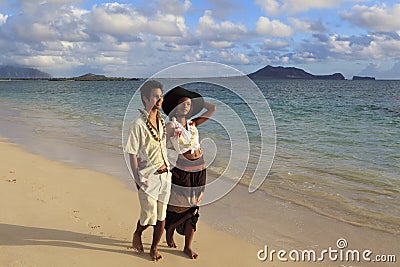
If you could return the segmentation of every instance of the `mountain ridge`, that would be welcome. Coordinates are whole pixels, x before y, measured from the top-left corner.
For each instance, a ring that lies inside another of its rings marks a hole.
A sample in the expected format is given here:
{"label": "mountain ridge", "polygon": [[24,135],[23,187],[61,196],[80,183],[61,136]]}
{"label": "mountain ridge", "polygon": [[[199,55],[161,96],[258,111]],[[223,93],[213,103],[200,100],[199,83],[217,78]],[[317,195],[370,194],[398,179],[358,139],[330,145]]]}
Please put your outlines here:
{"label": "mountain ridge", "polygon": [[268,65],[254,72],[247,75],[250,79],[300,79],[331,80],[345,80],[345,77],[341,73],[337,73],[326,75],[315,75],[307,72],[301,69],[294,67],[285,67],[279,66],[275,67],[270,65]]}
{"label": "mountain ridge", "polygon": [[[40,79],[56,81],[72,80],[79,81],[96,81],[119,80],[139,80],[139,78],[109,77],[91,73],[87,73],[83,75],[69,78],[55,78],[50,74],[34,68],[8,65],[0,65],[0,79]],[[340,73],[329,74],[327,75],[314,75],[300,68],[292,67],[274,66],[268,65],[252,73],[245,75],[252,79],[270,80],[277,79],[294,79],[317,80],[346,80],[344,76]],[[353,76],[353,80],[375,80],[375,77],[371,77]]]}
{"label": "mountain ridge", "polygon": [[0,78],[5,79],[19,79],[17,78],[26,79],[44,79],[51,78],[50,74],[39,70],[34,68],[16,66],[6,65],[1,65],[0,68]]}

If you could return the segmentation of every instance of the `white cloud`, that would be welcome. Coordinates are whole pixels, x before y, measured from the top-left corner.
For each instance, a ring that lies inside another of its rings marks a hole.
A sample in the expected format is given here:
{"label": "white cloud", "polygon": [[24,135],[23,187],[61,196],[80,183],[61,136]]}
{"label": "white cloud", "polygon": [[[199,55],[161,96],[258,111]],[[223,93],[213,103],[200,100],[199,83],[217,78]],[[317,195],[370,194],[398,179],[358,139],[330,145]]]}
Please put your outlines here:
{"label": "white cloud", "polygon": [[372,62],[368,64],[365,68],[358,73],[358,75],[367,76],[376,76],[380,78],[381,79],[400,79],[400,61],[398,61],[391,64],[389,64],[389,68],[385,68],[384,64],[382,64],[379,62]]}
{"label": "white cloud", "polygon": [[9,15],[6,22],[2,26],[2,30],[5,34],[5,38],[11,41],[36,42],[43,42],[52,40],[69,41],[88,41],[91,37],[86,31],[86,23],[84,18],[88,11],[86,11],[72,7],[58,7],[58,9],[54,10],[49,6],[43,5],[39,8],[36,7],[25,9],[19,14]]}
{"label": "white cloud", "polygon": [[281,49],[287,47],[289,44],[287,42],[280,40],[278,40],[264,39],[262,47],[263,50],[270,50]]}
{"label": "white cloud", "polygon": [[375,59],[385,59],[400,58],[400,38],[394,38],[390,35],[380,34],[373,34],[366,36],[363,38],[351,36],[352,37],[342,37],[336,34],[329,36],[329,40],[327,43],[328,50],[334,58],[338,58],[354,60],[366,60],[374,58]]}
{"label": "white cloud", "polygon": [[55,40],[57,36],[57,32],[52,29],[49,25],[46,25],[38,23],[32,23],[26,25],[20,24],[16,24],[14,29],[17,37],[19,39],[42,42],[41,41]]}
{"label": "white cloud", "polygon": [[[353,64],[374,59],[378,61],[391,61],[400,57],[400,38],[397,34],[389,33],[373,33],[375,34],[361,35],[354,35],[348,36],[337,34],[333,34],[325,36],[314,35],[314,38],[310,40],[306,39],[300,43],[297,44],[295,50],[290,46],[279,54],[290,58],[290,62],[300,63],[321,62],[340,62],[338,61],[347,62]],[[340,68],[344,70],[347,68],[348,72],[351,73],[350,64],[345,66],[341,65],[336,67],[336,69]],[[275,49],[276,53],[279,50]]]}
{"label": "white cloud", "polygon": [[281,58],[282,63],[286,63],[285,64],[289,63],[290,58],[286,56],[285,56]]}
{"label": "white cloud", "polygon": [[228,48],[233,46],[233,43],[228,41],[210,41],[209,43],[211,47],[216,48]]}
{"label": "white cloud", "polygon": [[243,38],[248,32],[246,26],[242,24],[236,24],[230,21],[222,21],[221,23],[217,23],[212,16],[212,12],[210,10],[206,10],[203,16],[199,18],[199,22],[196,28],[196,35],[200,38],[207,41],[230,41],[239,40]]}
{"label": "white cloud", "polygon": [[380,45],[381,45],[382,49],[388,57],[399,58],[400,58],[400,40],[389,39],[391,40],[386,40],[382,41]]}
{"label": "white cloud", "polygon": [[282,13],[286,13],[293,14],[307,11],[313,9],[319,9],[332,8],[338,6],[343,2],[355,1],[353,0],[304,0],[301,1],[297,0],[255,0],[255,3],[260,6],[261,10],[264,10],[265,14],[274,16],[278,15]]}
{"label": "white cloud", "polygon": [[181,45],[173,43],[164,43],[164,47],[163,51],[174,52],[174,53],[179,52],[185,52],[190,50],[190,47],[186,45]]}
{"label": "white cloud", "polygon": [[260,6],[261,10],[262,10],[268,15],[277,15],[281,13],[282,12],[281,7],[281,6],[277,0],[255,0],[255,3]]}
{"label": "white cloud", "polygon": [[183,59],[186,61],[196,61],[204,59],[205,55],[205,51],[200,49],[201,50],[193,51],[192,52],[192,53],[184,55]]}
{"label": "white cloud", "polygon": [[185,0],[182,2],[178,0],[160,0],[157,4],[158,9],[163,13],[177,15],[181,15],[188,11],[191,7],[192,5],[190,1],[189,0]]}
{"label": "white cloud", "polygon": [[182,31],[186,31],[186,28],[184,18],[179,16],[178,17],[173,15],[158,14],[154,19],[148,21],[148,30],[147,32],[157,35],[162,36],[180,36],[182,35]]}
{"label": "white cloud", "polygon": [[128,62],[126,58],[122,58],[118,57],[103,55],[105,54],[101,54],[95,56],[92,61],[92,65],[126,65]]}
{"label": "white cloud", "polygon": [[353,52],[351,47],[350,44],[351,44],[350,40],[340,40],[339,36],[336,34],[332,35],[329,38],[330,51],[334,53],[343,54],[350,54]]}
{"label": "white cloud", "polygon": [[5,15],[0,13],[0,26],[5,23],[8,17],[8,15]]}
{"label": "white cloud", "polygon": [[74,66],[79,65],[79,61],[75,60],[71,60],[65,57],[59,56],[37,55],[34,55],[30,56],[18,56],[14,58],[14,61],[20,65],[31,66],[38,68],[42,68],[46,69],[47,68],[51,69],[55,66]]}
{"label": "white cloud", "polygon": [[219,53],[219,57],[220,57],[224,63],[233,64],[246,64],[250,63],[250,61],[248,57],[242,53],[236,53],[224,51],[222,51]]}
{"label": "white cloud", "polygon": [[283,0],[284,4],[283,4],[282,8],[292,14],[307,11],[311,9],[320,9],[331,8],[335,7],[340,6],[342,2],[346,2],[346,0],[317,0],[319,1],[311,0],[303,0],[300,2],[297,0]]}
{"label": "white cloud", "polygon": [[307,62],[309,63],[318,61],[314,54],[310,52],[304,52],[302,53],[297,53],[292,56],[292,58],[296,61],[303,62]]}
{"label": "white cloud", "polygon": [[114,4],[105,5],[100,7],[94,6],[90,14],[89,20],[89,24],[92,31],[105,33],[112,34],[136,34],[141,32],[145,27],[147,23],[147,18],[130,9],[126,5]]}
{"label": "white cloud", "polygon": [[375,58],[382,58],[384,55],[382,48],[377,42],[373,41],[367,46],[361,48],[357,50],[353,49],[355,53],[353,54],[358,55],[358,58],[364,58],[362,59],[370,58],[368,59]]}
{"label": "white cloud", "polygon": [[341,17],[351,22],[360,27],[365,28],[369,30],[378,31],[388,32],[395,31],[400,32],[400,4],[395,4],[392,8],[388,8],[386,5],[378,6],[373,6],[369,7],[364,5],[357,5],[353,7],[351,12],[346,12],[342,13]]}
{"label": "white cloud", "polygon": [[294,18],[290,18],[289,20],[294,26],[297,30],[307,33],[315,34],[319,34],[324,32],[327,30],[326,29],[322,23],[321,21],[312,21],[305,19],[302,20]]}
{"label": "white cloud", "polygon": [[[80,0],[44,0],[39,2],[41,4],[53,3],[58,4],[73,3],[80,2]],[[38,4],[38,0],[18,0],[19,2],[24,3],[31,3]]]}
{"label": "white cloud", "polygon": [[219,19],[224,20],[229,16],[239,14],[243,14],[244,9],[243,5],[243,1],[222,0],[206,0],[207,4],[209,5],[209,9],[213,11],[213,15],[214,17]]}
{"label": "white cloud", "polygon": [[256,24],[256,28],[255,30],[258,34],[271,36],[276,37],[288,37],[293,36],[294,32],[291,27],[277,20],[270,20],[266,17],[260,16]]}
{"label": "white cloud", "polygon": [[381,59],[400,58],[400,39],[394,39],[385,35],[381,35],[377,34],[378,35],[372,35],[373,40],[367,45],[362,47],[358,47],[353,49],[354,52],[358,57],[366,59],[371,58]]}
{"label": "white cloud", "polygon": [[163,37],[174,36],[183,36],[188,31],[186,26],[184,17],[171,14],[166,14],[159,11],[154,13],[151,17],[142,14],[135,10],[129,5],[115,3],[110,4],[105,4],[99,7],[94,6],[90,15],[89,20],[90,29],[95,32],[104,33],[114,35],[124,35],[144,33],[147,34],[152,34]]}
{"label": "white cloud", "polygon": [[[233,3],[226,0],[208,0],[207,5],[214,7],[213,11],[208,10],[194,9],[190,0],[157,0],[152,2],[140,1],[120,1],[98,4],[88,9],[83,8],[82,0],[54,0],[42,1],[26,0],[0,1],[0,46],[0,63],[9,62],[40,68],[54,75],[76,75],[82,72],[97,72],[111,76],[145,76],[180,61],[207,60],[218,61],[248,68],[257,64],[286,64],[328,61],[332,59],[353,62],[372,59],[389,61],[400,57],[399,4],[388,6],[357,5],[340,16],[344,19],[373,33],[359,35],[358,27],[345,29],[347,36],[341,33],[343,28],[336,13],[338,9],[326,10],[332,17],[314,20],[309,13],[293,18],[283,17],[279,19],[265,15],[257,16],[252,7],[245,6],[243,1]],[[309,10],[336,7],[349,0],[332,1],[253,0],[268,15],[278,15],[295,13]],[[339,32],[329,35],[325,26],[329,25]],[[238,9],[241,4],[243,15],[239,15]]]}

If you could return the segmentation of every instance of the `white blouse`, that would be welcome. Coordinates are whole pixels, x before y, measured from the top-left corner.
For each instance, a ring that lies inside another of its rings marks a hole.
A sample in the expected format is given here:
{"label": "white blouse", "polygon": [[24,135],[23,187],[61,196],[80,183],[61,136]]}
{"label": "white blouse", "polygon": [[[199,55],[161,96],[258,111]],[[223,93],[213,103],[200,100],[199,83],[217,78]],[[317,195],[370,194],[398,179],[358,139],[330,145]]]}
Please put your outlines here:
{"label": "white blouse", "polygon": [[187,129],[177,121],[175,117],[173,117],[171,122],[172,122],[174,129],[174,135],[170,139],[171,142],[176,152],[180,154],[186,153],[187,151],[191,151],[191,153],[200,148],[199,136],[197,128],[192,120],[187,120]]}

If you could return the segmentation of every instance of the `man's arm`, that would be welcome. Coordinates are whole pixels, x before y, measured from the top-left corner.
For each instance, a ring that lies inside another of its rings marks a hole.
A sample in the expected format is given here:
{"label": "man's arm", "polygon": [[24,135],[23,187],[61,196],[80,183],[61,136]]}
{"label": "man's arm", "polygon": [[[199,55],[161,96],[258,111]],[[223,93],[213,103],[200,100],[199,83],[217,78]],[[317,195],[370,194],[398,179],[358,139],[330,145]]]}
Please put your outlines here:
{"label": "man's arm", "polygon": [[129,154],[130,158],[130,163],[132,171],[137,188],[139,190],[140,187],[143,186],[147,186],[147,183],[145,182],[140,182],[139,173],[138,163],[138,159],[136,155],[132,154]]}

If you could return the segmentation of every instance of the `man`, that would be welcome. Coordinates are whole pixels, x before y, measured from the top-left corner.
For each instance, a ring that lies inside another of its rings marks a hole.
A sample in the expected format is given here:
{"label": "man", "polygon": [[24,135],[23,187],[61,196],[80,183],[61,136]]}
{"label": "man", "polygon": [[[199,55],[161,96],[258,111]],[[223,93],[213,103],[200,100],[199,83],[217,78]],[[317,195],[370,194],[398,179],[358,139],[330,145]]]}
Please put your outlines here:
{"label": "man", "polygon": [[142,242],[142,232],[150,226],[153,226],[153,238],[150,253],[152,260],[157,261],[163,257],[158,252],[158,244],[161,238],[165,224],[166,210],[170,194],[171,180],[171,174],[168,169],[168,162],[166,146],[166,138],[165,123],[159,110],[161,108],[163,100],[162,93],[162,84],[154,80],[150,80],[143,84],[140,90],[142,102],[144,106],[144,110],[139,110],[141,114],[133,121],[130,127],[125,151],[129,154],[131,168],[138,190],[139,201],[141,208],[140,217],[133,235],[132,245],[134,250],[140,253],[144,252]]}

